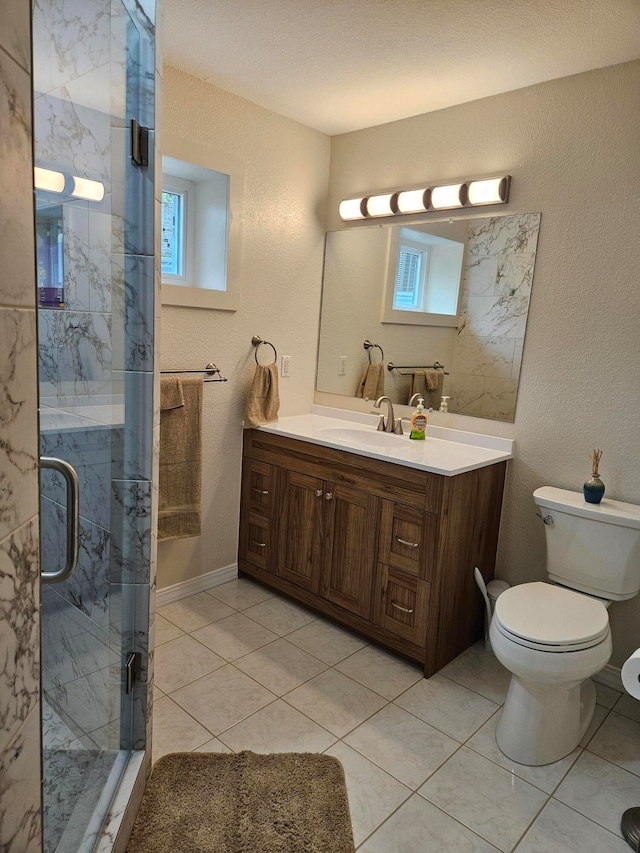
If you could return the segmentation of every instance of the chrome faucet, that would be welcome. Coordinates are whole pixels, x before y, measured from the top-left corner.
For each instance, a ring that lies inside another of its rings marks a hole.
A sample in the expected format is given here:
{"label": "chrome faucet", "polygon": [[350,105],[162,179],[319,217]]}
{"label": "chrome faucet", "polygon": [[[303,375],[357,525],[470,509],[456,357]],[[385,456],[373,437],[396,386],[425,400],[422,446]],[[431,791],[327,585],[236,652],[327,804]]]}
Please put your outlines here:
{"label": "chrome faucet", "polygon": [[403,435],[402,426],[400,419],[396,421],[392,402],[388,396],[380,396],[374,404],[374,408],[380,409],[382,401],[384,401],[388,404],[388,414],[386,419],[381,415],[379,420],[378,431],[384,431],[388,433],[394,433],[399,435]]}

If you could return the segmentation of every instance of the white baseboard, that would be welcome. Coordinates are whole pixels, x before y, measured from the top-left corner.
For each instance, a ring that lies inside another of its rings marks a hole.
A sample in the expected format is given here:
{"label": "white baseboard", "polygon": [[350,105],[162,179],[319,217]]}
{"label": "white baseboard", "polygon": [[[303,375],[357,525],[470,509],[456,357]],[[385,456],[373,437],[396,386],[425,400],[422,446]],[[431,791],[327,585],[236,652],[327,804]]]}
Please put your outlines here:
{"label": "white baseboard", "polygon": [[624,693],[624,689],[621,678],[621,669],[608,664],[599,672],[592,679],[606,685]]}
{"label": "white baseboard", "polygon": [[238,577],[238,568],[237,563],[208,572],[196,578],[189,579],[165,588],[159,589],[156,595],[156,608],[179,600],[222,584]]}

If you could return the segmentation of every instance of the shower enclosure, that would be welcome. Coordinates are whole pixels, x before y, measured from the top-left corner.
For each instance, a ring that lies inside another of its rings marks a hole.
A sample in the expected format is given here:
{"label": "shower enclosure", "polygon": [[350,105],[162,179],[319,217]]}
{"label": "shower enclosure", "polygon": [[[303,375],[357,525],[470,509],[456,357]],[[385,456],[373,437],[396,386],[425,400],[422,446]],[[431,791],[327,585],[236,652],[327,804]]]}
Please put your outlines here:
{"label": "shower enclosure", "polygon": [[143,0],[35,0],[33,8],[34,105],[41,465],[42,664],[44,847],[45,853],[83,853],[94,849],[110,816],[113,798],[135,751],[146,749],[147,695],[152,677],[148,659],[150,596],[153,585],[154,285],[154,157],[155,3]]}

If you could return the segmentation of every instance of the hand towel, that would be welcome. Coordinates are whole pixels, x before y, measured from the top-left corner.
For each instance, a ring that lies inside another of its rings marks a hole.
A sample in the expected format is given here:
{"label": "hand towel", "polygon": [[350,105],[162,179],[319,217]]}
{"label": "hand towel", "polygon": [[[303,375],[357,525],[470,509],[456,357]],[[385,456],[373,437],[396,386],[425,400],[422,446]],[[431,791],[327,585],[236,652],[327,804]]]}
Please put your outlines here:
{"label": "hand towel", "polygon": [[367,399],[377,399],[384,394],[384,372],[385,366],[383,362],[379,362],[368,365],[364,373],[360,382],[355,397]]}
{"label": "hand towel", "polygon": [[415,370],[409,397],[418,392],[424,399],[425,408],[439,409],[442,393],[444,380],[444,372],[432,370],[424,371]]}
{"label": "hand towel", "polygon": [[174,376],[161,377],[160,400],[160,407],[161,411],[182,407],[184,404],[184,400],[182,390],[182,380]]}
{"label": "hand towel", "polygon": [[[168,377],[161,379],[160,451],[158,541],[201,535],[202,431],[203,377],[185,378],[178,380],[183,405],[168,406],[179,401],[174,378]],[[163,398],[167,405],[162,409]]]}
{"label": "hand towel", "polygon": [[257,364],[255,374],[249,392],[246,404],[244,419],[244,428],[251,428],[276,421],[278,417],[279,405],[278,374],[277,363],[266,365]]}

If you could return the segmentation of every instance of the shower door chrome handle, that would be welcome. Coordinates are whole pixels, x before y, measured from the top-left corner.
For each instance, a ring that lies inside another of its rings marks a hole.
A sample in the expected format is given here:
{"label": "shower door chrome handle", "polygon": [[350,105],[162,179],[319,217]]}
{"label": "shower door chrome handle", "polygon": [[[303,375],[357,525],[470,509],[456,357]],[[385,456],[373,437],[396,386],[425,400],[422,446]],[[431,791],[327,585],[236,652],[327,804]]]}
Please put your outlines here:
{"label": "shower door chrome handle", "polygon": [[71,464],[59,458],[41,456],[40,461],[41,468],[51,469],[59,473],[64,477],[66,484],[67,517],[66,544],[66,559],[64,567],[60,570],[55,572],[41,572],[41,579],[43,583],[57,583],[66,580],[73,572],[77,566],[79,555],[79,533],[80,529],[79,510],[79,481],[77,473]]}

